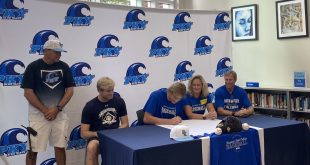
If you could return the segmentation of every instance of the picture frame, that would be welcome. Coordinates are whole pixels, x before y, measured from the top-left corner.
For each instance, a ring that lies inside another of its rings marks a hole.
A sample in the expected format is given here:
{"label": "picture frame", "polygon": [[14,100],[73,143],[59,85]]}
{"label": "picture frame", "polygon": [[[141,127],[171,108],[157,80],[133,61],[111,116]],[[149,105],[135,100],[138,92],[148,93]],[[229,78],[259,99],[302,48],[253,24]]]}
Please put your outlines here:
{"label": "picture frame", "polygon": [[277,1],[276,4],[276,11],[277,33],[277,38],[280,39],[284,39],[302,37],[308,37],[308,28],[307,7],[307,1],[305,0],[287,0],[283,1]]}
{"label": "picture frame", "polygon": [[257,15],[258,5],[256,4],[251,4],[251,5],[232,7],[231,9],[232,19],[232,41],[243,41],[254,40],[258,40],[258,28],[257,23],[258,25]]}

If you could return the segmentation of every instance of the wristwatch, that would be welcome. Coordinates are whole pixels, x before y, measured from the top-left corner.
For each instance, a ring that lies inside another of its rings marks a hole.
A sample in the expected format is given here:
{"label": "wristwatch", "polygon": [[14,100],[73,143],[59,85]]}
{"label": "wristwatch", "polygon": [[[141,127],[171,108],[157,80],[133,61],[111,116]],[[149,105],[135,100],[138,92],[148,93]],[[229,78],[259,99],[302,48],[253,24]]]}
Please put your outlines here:
{"label": "wristwatch", "polygon": [[57,107],[58,111],[60,111],[60,112],[64,109],[59,105],[55,106]]}
{"label": "wristwatch", "polygon": [[235,116],[235,112],[233,110],[232,115],[233,116]]}
{"label": "wristwatch", "polygon": [[205,120],[208,118],[205,116],[203,116],[202,119]]}

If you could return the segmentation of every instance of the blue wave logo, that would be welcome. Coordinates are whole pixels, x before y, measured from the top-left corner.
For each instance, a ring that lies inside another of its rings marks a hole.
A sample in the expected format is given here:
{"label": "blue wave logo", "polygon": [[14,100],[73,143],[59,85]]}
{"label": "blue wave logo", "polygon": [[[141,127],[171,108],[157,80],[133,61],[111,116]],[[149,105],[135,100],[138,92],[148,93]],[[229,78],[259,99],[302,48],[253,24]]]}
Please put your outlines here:
{"label": "blue wave logo", "polygon": [[181,12],[177,14],[174,20],[174,22],[172,31],[176,31],[181,32],[186,31],[190,31],[191,27],[193,24],[193,22],[187,22],[185,21],[185,17],[189,17],[189,18],[191,17],[189,13],[187,12]]}
{"label": "blue wave logo", "polygon": [[169,55],[172,48],[173,47],[167,47],[163,46],[163,41],[167,41],[165,42],[169,43],[169,39],[167,37],[163,36],[158,36],[160,37],[155,38],[152,43],[150,51],[149,57],[162,57],[167,56]]}
{"label": "blue wave logo", "polygon": [[56,159],[55,158],[52,158],[48,159],[42,162],[40,165],[54,165],[56,163]]}
{"label": "blue wave logo", "polygon": [[230,58],[226,57],[223,57],[223,58],[219,60],[217,65],[216,74],[215,76],[218,77],[218,76],[222,77],[225,73],[233,69],[233,67],[231,66],[227,66],[226,62],[229,61],[227,62],[231,62]]}
{"label": "blue wave logo", "polygon": [[124,85],[126,85],[130,83],[131,83],[131,85],[143,84],[147,81],[147,77],[150,75],[146,73],[143,74],[139,72],[139,68],[141,68],[146,69],[145,65],[142,63],[135,63],[131,65],[128,68],[126,73]]}
{"label": "blue wave logo", "polygon": [[7,157],[16,155],[25,154],[27,150],[26,149],[26,142],[23,142],[18,139],[17,136],[21,134],[22,135],[26,137],[27,135],[27,134],[26,130],[19,128],[13,128],[4,132],[1,137],[0,144],[0,156],[2,156],[6,153]]}
{"label": "blue wave logo", "polygon": [[221,31],[225,30],[229,30],[230,28],[231,23],[230,19],[229,14],[225,12],[222,12],[218,14],[215,20],[214,29],[215,30]]}
{"label": "blue wave logo", "polygon": [[148,21],[144,20],[141,20],[137,17],[139,17],[139,13],[140,14],[144,16],[145,16],[145,12],[143,10],[139,9],[134,9],[130,11],[129,11],[126,17],[126,19],[124,23],[123,29],[129,29],[133,31],[136,30],[143,30],[145,29],[147,24],[148,24]]}
{"label": "blue wave logo", "polygon": [[92,74],[86,75],[87,74],[83,73],[83,69],[86,68],[90,70],[91,70],[91,66],[88,64],[84,62],[80,62],[76,63],[71,66],[71,70],[75,83],[76,87],[81,86],[89,86],[91,84],[92,80],[95,76],[96,75],[90,75]]}
{"label": "blue wave logo", "polygon": [[94,16],[87,16],[82,13],[82,9],[85,9],[89,11],[90,13],[90,8],[87,4],[81,3],[75,3],[68,8],[66,17],[65,18],[64,25],[68,25],[72,24],[72,26],[89,26],[94,18]]}
{"label": "blue wave logo", "polygon": [[71,132],[70,136],[70,140],[68,142],[67,150],[72,150],[74,147],[76,151],[77,150],[85,148],[86,146],[87,141],[85,139],[81,138],[80,134],[81,130],[81,126],[79,125],[75,127]]}
{"label": "blue wave logo", "polygon": [[196,42],[195,52],[194,55],[204,55],[209,54],[211,53],[214,46],[215,45],[207,45],[206,42],[207,41],[211,42],[211,40],[209,36],[201,36]]}
{"label": "blue wave logo", "polygon": [[[211,98],[212,102],[216,101],[215,100],[215,92],[212,90],[209,90],[211,89],[213,89],[213,85],[211,83],[207,83],[208,88],[210,89],[208,90],[209,92],[209,94]],[[214,92],[210,92],[211,91],[212,91]]]}
{"label": "blue wave logo", "polygon": [[248,138],[246,137],[241,136],[240,134],[236,134],[231,137],[231,139],[226,141],[226,150],[232,150],[234,152],[241,152],[244,147],[248,145]]}
{"label": "blue wave logo", "polygon": [[[13,20],[22,20],[25,16],[26,13],[28,13],[28,9],[20,8],[19,8],[14,5],[14,0],[1,0],[0,3],[0,17],[1,15],[2,19]],[[24,0],[19,0],[20,3],[24,4]]]}
{"label": "blue wave logo", "polygon": [[174,77],[174,81],[185,81],[191,78],[192,78],[193,74],[196,71],[192,70],[187,70],[186,66],[187,67],[188,66],[192,67],[192,66],[191,62],[187,61],[183,61],[179,63],[176,69],[176,71]]}
{"label": "blue wave logo", "polygon": [[112,40],[119,42],[119,40],[117,36],[109,34],[110,35],[105,35],[100,38],[97,44],[97,48],[94,50],[96,51],[95,56],[101,56],[102,54],[102,57],[117,57],[122,49],[122,47],[118,46],[113,46],[111,43]]}
{"label": "blue wave logo", "polygon": [[36,33],[34,37],[31,46],[30,44],[30,48],[31,48],[29,52],[30,54],[34,54],[38,53],[40,55],[44,54],[43,53],[43,47],[44,43],[48,40],[50,36],[53,36],[55,38],[59,38],[57,33],[51,30],[43,30]]}
{"label": "blue wave logo", "polygon": [[0,65],[0,82],[3,83],[3,86],[19,86],[21,83],[23,78],[23,74],[17,73],[14,68],[18,65],[22,67],[23,68],[25,68],[25,65],[21,61],[13,59],[11,59],[9,60],[3,61]]}

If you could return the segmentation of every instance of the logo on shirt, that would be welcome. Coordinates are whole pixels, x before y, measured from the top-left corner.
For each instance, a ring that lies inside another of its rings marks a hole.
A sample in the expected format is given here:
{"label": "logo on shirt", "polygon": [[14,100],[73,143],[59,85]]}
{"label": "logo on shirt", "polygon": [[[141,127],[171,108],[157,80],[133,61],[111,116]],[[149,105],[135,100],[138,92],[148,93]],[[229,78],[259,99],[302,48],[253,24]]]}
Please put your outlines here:
{"label": "logo on shirt", "polygon": [[99,115],[99,119],[101,119],[103,125],[111,125],[117,122],[117,113],[115,109],[116,108],[108,108],[103,110],[102,110]]}
{"label": "logo on shirt", "polygon": [[189,70],[188,71],[187,66],[193,67],[192,66],[191,62],[187,61],[183,61],[179,63],[176,69],[176,71],[174,77],[174,81],[185,81],[189,79],[193,76],[194,70]]}
{"label": "logo on shirt", "polygon": [[222,12],[218,14],[215,20],[214,28],[215,32],[216,30],[219,31],[228,30],[230,29],[231,21],[228,13],[226,12]]}
{"label": "logo on shirt", "polygon": [[145,12],[143,10],[139,9],[134,9],[130,11],[129,11],[126,17],[124,24],[123,29],[130,29],[131,31],[138,30],[143,30],[145,29],[147,24],[148,24],[148,21],[144,20],[140,20],[139,17],[140,14],[144,16],[145,16]]}
{"label": "logo on shirt", "polygon": [[82,9],[85,9],[90,12],[90,8],[87,4],[81,3],[75,3],[68,8],[66,17],[65,18],[64,25],[68,25],[72,24],[72,26],[89,26],[91,24],[91,20],[95,19],[94,18],[94,16],[87,16],[82,13]]}
{"label": "logo on shirt", "polygon": [[[18,128],[13,128],[4,132],[1,137],[0,144],[0,156],[3,156],[5,153],[7,157],[12,156],[23,154],[25,154],[27,150],[26,151],[27,133],[24,129]],[[23,141],[21,140],[26,139]]]}
{"label": "logo on shirt", "polygon": [[247,137],[243,137],[240,135],[235,135],[231,138],[233,139],[229,141],[226,141],[226,150],[231,150],[235,152],[237,152],[241,151],[242,147],[247,145],[248,144]]}
{"label": "logo on shirt", "polygon": [[40,55],[44,54],[43,53],[43,46],[48,39],[49,41],[49,38],[57,38],[57,39],[59,38],[57,33],[51,30],[43,30],[36,33],[34,37],[31,46],[30,44],[30,48],[31,48],[29,52],[30,54],[34,54],[38,53]]}
{"label": "logo on shirt", "polygon": [[214,44],[213,46],[210,42],[210,44],[206,44],[206,41],[211,42],[211,40],[209,36],[201,36],[196,42],[196,46],[194,51],[195,51],[194,55],[204,55],[209,54],[211,53],[214,46]]}
{"label": "logo on shirt", "polygon": [[158,36],[160,37],[155,38],[152,43],[150,51],[149,57],[162,57],[167,56],[169,55],[172,48],[172,47],[167,46],[166,48],[163,44],[163,41],[167,41],[165,42],[169,43],[169,39],[167,37],[163,36]]}
{"label": "logo on shirt", "polygon": [[71,70],[73,78],[75,82],[76,87],[81,86],[89,86],[91,84],[92,80],[95,76],[95,75],[88,74],[83,73],[83,69],[86,68],[89,70],[91,70],[91,66],[88,64],[84,62],[80,62],[76,63],[71,66]]}
{"label": "logo on shirt", "polygon": [[124,85],[126,85],[130,83],[132,85],[143,84],[147,81],[147,77],[150,75],[147,73],[141,73],[140,74],[141,70],[139,71],[140,68],[146,69],[145,65],[142,63],[135,63],[131,65],[130,65],[127,70],[125,78]]}
{"label": "logo on shirt", "polygon": [[189,17],[191,17],[189,13],[187,12],[181,12],[177,14],[174,20],[174,22],[173,26],[172,31],[176,31],[181,32],[186,31],[190,31],[191,27],[193,24],[193,22],[187,22],[185,21],[185,17],[191,18]]}
{"label": "logo on shirt", "polygon": [[41,163],[40,165],[54,165],[56,163],[56,159],[55,158],[52,158],[48,159]]}
{"label": "logo on shirt", "polygon": [[231,110],[238,110],[239,108],[239,103],[240,103],[239,99],[224,99],[224,105],[225,103],[224,108],[224,109]]}
{"label": "logo on shirt", "polygon": [[95,56],[110,57],[117,57],[122,49],[123,48],[119,46],[115,46],[111,43],[114,39],[114,41],[119,42],[119,41],[118,37],[114,35],[108,34],[109,35],[105,35],[100,38],[97,44],[97,48],[94,50],[96,51]]}
{"label": "logo on shirt", "polygon": [[70,135],[70,139],[67,144],[67,150],[72,150],[74,148],[76,150],[82,149],[86,147],[86,145],[87,141],[85,139],[81,138],[80,131],[81,133],[81,126],[79,125],[77,126],[72,130]]}
{"label": "logo on shirt", "polygon": [[161,113],[164,114],[168,114],[170,116],[171,114],[173,118],[174,117],[176,116],[176,109],[175,108],[171,108],[166,106],[163,106],[161,109]]}
{"label": "logo on shirt", "polygon": [[[16,7],[13,3],[17,1],[11,0],[1,0],[0,3],[0,17],[1,15],[2,19],[11,20],[22,20],[25,16],[26,13],[28,13],[28,9],[20,8]],[[24,4],[24,0],[19,0],[20,4]]]}
{"label": "logo on shirt", "polygon": [[62,82],[63,77],[63,73],[62,70],[41,70],[41,76],[43,83],[49,87],[49,88],[53,89]]}
{"label": "logo on shirt", "polygon": [[233,67],[231,66],[227,66],[226,62],[229,61],[227,62],[231,62],[230,58],[226,57],[221,58],[218,62],[216,71],[216,75],[215,75],[216,77],[220,76],[221,77],[227,72],[233,69]]}
{"label": "logo on shirt", "polygon": [[18,65],[19,66],[23,68],[25,68],[25,66],[21,61],[13,59],[11,59],[9,60],[3,61],[0,65],[0,81],[3,85],[4,86],[18,86],[21,84],[23,76],[23,74],[17,73],[14,68]]}

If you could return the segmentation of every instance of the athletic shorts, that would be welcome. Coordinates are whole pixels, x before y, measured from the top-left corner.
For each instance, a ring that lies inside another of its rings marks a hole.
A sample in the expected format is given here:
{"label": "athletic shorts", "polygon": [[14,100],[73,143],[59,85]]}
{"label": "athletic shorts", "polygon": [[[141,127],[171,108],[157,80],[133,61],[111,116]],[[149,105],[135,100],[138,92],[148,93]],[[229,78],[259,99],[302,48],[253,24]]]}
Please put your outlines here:
{"label": "athletic shorts", "polygon": [[[68,120],[56,120],[50,121],[44,120],[46,121],[31,121],[29,122],[29,126],[33,128],[36,132],[37,130],[37,135],[35,136],[30,135],[32,150],[34,152],[39,152],[46,151],[48,141],[50,146],[55,147],[64,148],[67,146],[68,126]],[[29,139],[28,141],[28,150],[29,148]]]}

